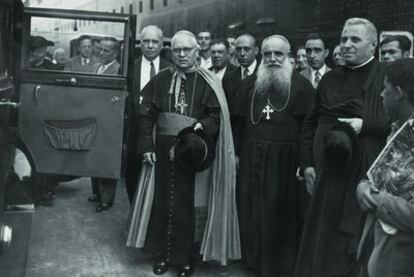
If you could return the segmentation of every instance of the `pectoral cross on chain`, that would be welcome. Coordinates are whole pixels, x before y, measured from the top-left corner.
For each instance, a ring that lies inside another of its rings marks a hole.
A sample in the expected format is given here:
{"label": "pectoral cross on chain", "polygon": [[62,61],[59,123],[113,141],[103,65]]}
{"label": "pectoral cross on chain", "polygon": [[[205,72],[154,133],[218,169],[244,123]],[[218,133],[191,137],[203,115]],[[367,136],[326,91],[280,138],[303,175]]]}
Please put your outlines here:
{"label": "pectoral cross on chain", "polygon": [[176,104],[176,108],[178,109],[178,108],[180,109],[180,113],[183,114],[185,114],[185,110],[188,106],[189,105],[185,103],[185,101],[184,97],[180,97],[180,99],[179,103]]}
{"label": "pectoral cross on chain", "polygon": [[265,114],[266,114],[266,120],[270,120],[270,113],[273,113],[274,111],[269,105],[268,103],[263,110],[262,112]]}

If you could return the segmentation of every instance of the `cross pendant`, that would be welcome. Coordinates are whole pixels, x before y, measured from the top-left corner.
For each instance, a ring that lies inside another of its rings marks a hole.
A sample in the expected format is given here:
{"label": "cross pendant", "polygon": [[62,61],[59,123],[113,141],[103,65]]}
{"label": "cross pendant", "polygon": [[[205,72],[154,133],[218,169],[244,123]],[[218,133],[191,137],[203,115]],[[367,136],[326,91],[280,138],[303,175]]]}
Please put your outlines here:
{"label": "cross pendant", "polygon": [[188,103],[187,105],[184,101],[179,101],[181,102],[176,104],[176,108],[179,108],[180,109],[180,113],[183,114],[185,113],[185,108],[188,107]]}
{"label": "cross pendant", "polygon": [[266,120],[269,120],[270,118],[270,113],[273,113],[274,111],[269,105],[268,103],[263,110],[262,112],[265,114],[266,114]]}

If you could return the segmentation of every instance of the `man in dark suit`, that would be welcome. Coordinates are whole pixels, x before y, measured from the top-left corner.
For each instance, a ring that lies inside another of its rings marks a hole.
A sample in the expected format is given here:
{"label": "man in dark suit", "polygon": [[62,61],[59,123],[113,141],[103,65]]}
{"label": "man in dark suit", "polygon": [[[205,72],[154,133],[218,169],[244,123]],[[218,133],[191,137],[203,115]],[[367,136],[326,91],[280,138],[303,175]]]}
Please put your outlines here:
{"label": "man in dark suit", "polygon": [[236,55],[239,62],[240,66],[237,70],[233,71],[229,76],[223,79],[223,87],[226,94],[227,101],[229,102],[229,107],[231,110],[231,105],[232,99],[236,96],[241,84],[244,79],[248,80],[252,78],[246,78],[255,74],[257,65],[256,57],[259,51],[254,37],[248,34],[245,34],[238,37],[236,41]]}
{"label": "man in dark suit", "polygon": [[[117,60],[118,55],[120,54],[121,46],[119,41],[112,37],[104,37],[101,41],[100,57],[99,55],[100,62],[93,65],[93,71],[97,74],[114,75],[118,75],[119,73],[120,64]],[[116,179],[102,178],[92,178],[92,187],[99,188],[97,196],[96,193],[87,200],[92,201],[100,202],[96,209],[96,212],[102,212],[111,209],[115,195],[117,181]]]}
{"label": "man in dark suit", "polygon": [[208,69],[213,72],[216,76],[222,80],[230,75],[234,71],[239,68],[230,63],[230,54],[229,50],[230,46],[227,40],[213,40],[211,46],[212,67]]}
{"label": "man in dark suit", "polygon": [[161,29],[153,25],[149,25],[142,29],[141,34],[141,44],[143,56],[135,60],[134,67],[134,75],[132,96],[129,102],[129,113],[127,157],[126,172],[125,180],[129,201],[132,202],[134,195],[140,171],[141,160],[138,156],[137,149],[137,126],[135,106],[134,103],[141,101],[140,93],[149,81],[161,70],[169,66],[171,64],[159,56],[163,45],[163,34]]}
{"label": "man in dark suit", "polygon": [[316,33],[312,33],[308,35],[305,45],[306,54],[309,67],[301,72],[302,76],[309,80],[315,89],[318,85],[323,75],[327,72],[331,70],[325,63],[325,59],[326,59],[329,53],[329,49],[326,49],[325,43],[323,39],[320,34]]}
{"label": "man in dark suit", "polygon": [[83,35],[78,38],[78,44],[79,42],[78,48],[79,54],[71,58],[65,65],[64,69],[65,71],[88,72],[93,72],[93,65],[100,61],[94,56],[92,56],[92,48],[93,50],[92,42],[92,38],[87,35]]}

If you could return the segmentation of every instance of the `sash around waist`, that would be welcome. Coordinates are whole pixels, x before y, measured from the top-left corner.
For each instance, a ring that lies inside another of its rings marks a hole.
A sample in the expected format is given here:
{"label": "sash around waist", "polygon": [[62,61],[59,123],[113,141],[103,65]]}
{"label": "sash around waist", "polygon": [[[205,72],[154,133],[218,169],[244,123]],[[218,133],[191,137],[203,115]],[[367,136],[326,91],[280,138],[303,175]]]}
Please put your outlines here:
{"label": "sash around waist", "polygon": [[187,116],[175,113],[168,113],[164,112],[158,114],[157,125],[157,135],[170,135],[174,136],[178,134],[181,130],[192,125],[197,122],[197,119]]}

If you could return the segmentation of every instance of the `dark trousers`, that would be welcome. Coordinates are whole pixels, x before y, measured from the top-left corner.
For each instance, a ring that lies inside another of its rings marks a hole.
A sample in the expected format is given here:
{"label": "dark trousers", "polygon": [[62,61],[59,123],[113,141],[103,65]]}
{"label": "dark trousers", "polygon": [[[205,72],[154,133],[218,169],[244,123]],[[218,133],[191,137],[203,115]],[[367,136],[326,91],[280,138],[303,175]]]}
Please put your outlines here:
{"label": "dark trousers", "polygon": [[91,178],[92,186],[92,188],[97,187],[98,189],[98,195],[100,195],[101,200],[101,204],[102,203],[112,204],[113,201],[115,196],[117,180],[116,179],[104,178]]}

